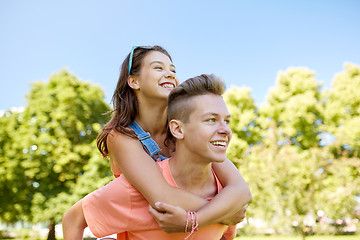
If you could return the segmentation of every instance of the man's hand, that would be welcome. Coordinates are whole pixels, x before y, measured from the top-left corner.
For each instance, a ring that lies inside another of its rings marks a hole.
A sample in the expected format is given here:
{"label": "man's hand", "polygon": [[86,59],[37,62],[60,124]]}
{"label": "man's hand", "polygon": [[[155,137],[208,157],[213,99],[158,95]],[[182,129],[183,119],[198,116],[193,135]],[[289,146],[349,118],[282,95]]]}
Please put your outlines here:
{"label": "man's hand", "polygon": [[236,213],[229,218],[222,221],[221,223],[227,225],[232,226],[230,225],[235,225],[241,222],[245,218],[246,214],[246,210],[248,206],[247,203],[245,206]]}
{"label": "man's hand", "polygon": [[180,232],[184,232],[186,222],[187,214],[185,210],[179,207],[164,203],[157,202],[156,204],[155,202],[155,208],[153,208],[150,204],[149,207],[149,212],[155,219],[159,225],[165,232],[170,233]]}

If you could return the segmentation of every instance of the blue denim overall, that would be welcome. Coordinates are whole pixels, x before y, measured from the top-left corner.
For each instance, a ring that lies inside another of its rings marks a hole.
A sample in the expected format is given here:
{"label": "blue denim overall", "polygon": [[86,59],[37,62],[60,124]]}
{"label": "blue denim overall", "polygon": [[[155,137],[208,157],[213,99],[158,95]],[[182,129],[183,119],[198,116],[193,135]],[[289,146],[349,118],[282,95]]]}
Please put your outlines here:
{"label": "blue denim overall", "polygon": [[129,124],[129,126],[135,133],[146,151],[154,160],[154,161],[158,161],[160,158],[160,162],[161,161],[167,158],[161,155],[160,154],[161,150],[155,141],[151,138],[150,133],[144,131],[136,121],[133,121],[133,122]]}

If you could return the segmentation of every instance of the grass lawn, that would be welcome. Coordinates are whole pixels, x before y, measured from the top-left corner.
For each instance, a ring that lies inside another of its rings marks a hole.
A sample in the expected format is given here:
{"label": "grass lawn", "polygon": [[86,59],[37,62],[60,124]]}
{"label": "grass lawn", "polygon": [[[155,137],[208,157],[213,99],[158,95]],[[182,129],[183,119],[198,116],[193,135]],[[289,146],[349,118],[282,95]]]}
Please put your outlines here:
{"label": "grass lawn", "polygon": [[[244,237],[238,237],[234,239],[236,240],[302,240],[302,236],[250,236],[242,236]],[[360,236],[358,235],[353,235],[351,236],[312,236],[306,237],[306,240],[359,240]],[[34,238],[28,237],[30,238],[13,238],[8,240],[25,240],[23,239],[30,240],[45,240],[46,238],[44,239]],[[63,239],[57,238],[57,240],[61,240]]]}
{"label": "grass lawn", "polygon": [[[251,236],[253,237],[247,236],[243,236],[245,237],[238,237],[234,239],[237,240],[302,240],[302,237],[300,236]],[[306,237],[306,240],[359,240],[360,238],[360,236],[358,235],[353,235],[349,236],[310,236]]]}

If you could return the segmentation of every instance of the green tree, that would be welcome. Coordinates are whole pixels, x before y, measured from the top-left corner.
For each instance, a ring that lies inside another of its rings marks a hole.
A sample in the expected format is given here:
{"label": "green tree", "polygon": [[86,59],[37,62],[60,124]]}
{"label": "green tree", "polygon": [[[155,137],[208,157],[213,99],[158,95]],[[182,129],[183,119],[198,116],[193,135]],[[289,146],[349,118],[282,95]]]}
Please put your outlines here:
{"label": "green tree", "polygon": [[22,122],[23,116],[22,112],[7,111],[4,115],[0,117],[0,189],[1,187],[0,196],[1,203],[0,214],[0,218],[5,222],[9,222],[9,223],[17,221],[20,215],[29,216],[30,214],[30,205],[26,204],[31,200],[30,196],[31,192],[31,184],[23,174],[23,170],[21,165],[22,159],[21,157],[23,149],[21,143],[21,134],[16,134]]}
{"label": "green tree", "polygon": [[334,217],[350,216],[356,204],[359,204],[355,200],[355,195],[360,196],[360,138],[360,71],[360,67],[354,64],[349,63],[345,63],[343,72],[338,73],[334,78],[331,89],[327,90],[323,93],[323,108],[324,122],[323,126],[324,143],[332,154],[331,163],[326,171],[329,175],[334,176],[328,181],[341,183],[341,185],[331,184],[332,193],[330,196],[334,197],[340,195],[346,195],[350,198],[337,203],[345,207],[334,212],[336,208],[336,202],[331,205],[326,205],[326,213]]}
{"label": "green tree", "polygon": [[267,96],[267,102],[260,109],[260,115],[269,121],[262,121],[262,128],[266,129],[270,126],[270,122],[275,121],[277,129],[279,132],[279,144],[290,143],[298,146],[303,149],[307,149],[318,144],[320,140],[319,136],[320,132],[319,126],[322,121],[321,111],[320,90],[321,84],[315,80],[315,73],[305,68],[289,68],[286,72],[279,72],[276,83],[276,87],[271,88]]}
{"label": "green tree", "polygon": [[321,204],[319,209],[325,212],[331,219],[340,219],[346,217],[354,218],[357,217],[354,213],[354,208],[359,204],[354,197],[360,193],[360,175],[359,171],[360,167],[360,162],[359,158],[351,157],[341,157],[335,158],[333,154],[330,154],[329,149],[324,149],[329,157],[326,160],[326,164],[323,165],[321,173],[324,177],[324,188],[321,192],[325,204]]}
{"label": "green tree", "polygon": [[[273,229],[278,234],[288,234],[295,231],[301,234],[304,238],[308,233],[319,231],[314,225],[317,218],[317,212],[322,211],[326,213],[329,218],[337,219],[352,215],[353,210],[357,203],[354,197],[357,189],[350,185],[359,186],[359,177],[356,177],[350,172],[355,170],[353,165],[348,165],[348,159],[342,159],[342,161],[334,160],[328,149],[315,147],[305,150],[300,149],[296,146],[288,144],[280,146],[275,143],[268,145],[257,145],[251,148],[251,151],[244,155],[240,166],[240,170],[248,183],[253,195],[253,201],[247,211],[247,217],[252,220],[250,227],[253,231],[263,233]],[[260,229],[252,229],[251,227],[255,222],[259,223],[262,222]],[[358,159],[352,159],[359,170],[360,164]]]}
{"label": "green tree", "polygon": [[257,119],[258,117],[257,108],[251,95],[250,89],[245,87],[240,88],[236,87],[233,87],[224,93],[224,100],[226,103],[229,111],[231,115],[230,127],[233,133],[228,152],[228,156],[236,165],[241,161],[240,156],[251,146],[260,142],[261,138],[261,133]]}
{"label": "green tree", "polygon": [[331,144],[333,153],[337,156],[347,155],[348,156],[360,157],[360,93],[359,95],[360,87],[360,67],[354,64],[346,63],[344,66],[344,71],[336,75],[332,83],[332,88],[324,92],[323,96],[324,106],[324,132],[331,135],[334,141],[325,143],[327,144]]}
{"label": "green tree", "polygon": [[[26,185],[26,199],[21,199],[24,193],[17,190],[16,196],[9,202],[18,203],[28,207],[18,212],[21,213],[15,217],[15,211],[8,211],[11,220],[23,219],[35,222],[49,221],[49,239],[55,239],[54,225],[61,221],[63,214],[74,202],[87,193],[104,184],[104,178],[109,181],[110,177],[109,162],[102,158],[97,151],[94,140],[107,120],[102,114],[109,111],[109,106],[103,101],[104,97],[101,88],[79,80],[65,69],[50,77],[48,83],[38,82],[34,83],[30,92],[27,96],[28,105],[21,114],[21,120],[16,128],[10,133],[13,137],[11,141],[13,145],[8,150],[14,152],[14,159],[7,157],[5,169],[15,172],[17,167],[20,172],[10,181],[8,175],[6,181],[14,183],[20,181]],[[88,187],[81,190],[79,185]],[[94,175],[93,168],[99,171]],[[85,173],[88,169],[90,173]]]}
{"label": "green tree", "polygon": [[[319,143],[325,139],[320,139],[320,135],[324,135],[329,120],[324,115],[322,103],[329,104],[329,95],[323,100],[321,99],[320,84],[314,79],[314,73],[304,68],[290,68],[284,73],[279,74],[276,86],[269,91],[268,102],[261,106],[259,113],[255,115],[256,136],[261,136],[261,141],[250,144],[246,137],[254,134],[246,134],[247,128],[241,136],[240,147],[230,148],[232,156],[237,156],[239,169],[248,183],[253,194],[253,201],[248,210],[249,229],[256,231],[252,226],[262,226],[262,233],[272,229],[279,233],[290,233],[294,231],[300,232],[304,238],[309,231],[320,231],[312,226],[317,216],[317,211],[324,211],[328,217],[336,219],[351,215],[356,204],[355,195],[359,193],[359,159],[354,157],[349,158],[346,154],[339,158],[330,151],[333,146]],[[246,122],[236,115],[244,114],[238,109],[247,108],[235,101],[227,101],[231,114],[236,116],[232,126],[237,137],[236,129],[243,129],[242,123]],[[346,76],[358,76],[358,70],[352,69],[352,74],[347,73]],[[352,117],[341,116],[351,122],[355,119],[353,114]],[[354,149],[355,143],[345,142]],[[352,83],[352,88],[356,89],[356,84]],[[328,130],[336,136],[335,131]],[[346,113],[340,111],[339,115]],[[359,104],[353,109],[358,109]],[[338,128],[329,128],[333,130]]]}

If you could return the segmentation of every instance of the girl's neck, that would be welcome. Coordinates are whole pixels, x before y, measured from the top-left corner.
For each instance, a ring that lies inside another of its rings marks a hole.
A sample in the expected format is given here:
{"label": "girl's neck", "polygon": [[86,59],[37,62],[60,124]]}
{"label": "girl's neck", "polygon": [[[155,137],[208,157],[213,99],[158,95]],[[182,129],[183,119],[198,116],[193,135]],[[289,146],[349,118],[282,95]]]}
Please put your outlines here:
{"label": "girl's neck", "polygon": [[139,124],[144,131],[150,133],[152,139],[157,143],[161,150],[160,154],[169,158],[172,154],[172,152],[164,143],[166,136],[167,109],[167,104],[162,104],[162,101],[154,102],[154,100],[151,104],[141,103],[139,101],[139,110],[137,115],[134,120]]}
{"label": "girl's neck", "polygon": [[153,136],[157,136],[166,133],[167,111],[167,104],[165,100],[159,101],[142,101],[139,98],[139,107],[137,117],[136,115],[135,120],[144,130],[144,131],[148,132]]}

